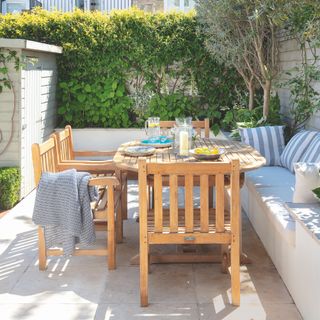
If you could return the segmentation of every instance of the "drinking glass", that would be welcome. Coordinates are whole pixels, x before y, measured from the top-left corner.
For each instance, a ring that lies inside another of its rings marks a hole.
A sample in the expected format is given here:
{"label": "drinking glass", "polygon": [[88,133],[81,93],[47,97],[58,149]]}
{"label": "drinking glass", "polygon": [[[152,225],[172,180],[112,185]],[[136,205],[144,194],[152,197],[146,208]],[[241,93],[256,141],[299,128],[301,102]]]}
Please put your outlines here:
{"label": "drinking glass", "polygon": [[145,130],[147,135],[150,142],[155,142],[159,139],[160,135],[160,118],[158,117],[149,117],[145,122]]}

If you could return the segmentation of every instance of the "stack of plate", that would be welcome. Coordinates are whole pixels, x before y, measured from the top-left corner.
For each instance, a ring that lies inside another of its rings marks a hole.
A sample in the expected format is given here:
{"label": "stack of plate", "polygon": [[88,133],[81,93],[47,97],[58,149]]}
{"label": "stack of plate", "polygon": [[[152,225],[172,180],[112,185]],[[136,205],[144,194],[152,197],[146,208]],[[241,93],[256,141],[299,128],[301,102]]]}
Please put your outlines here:
{"label": "stack of plate", "polygon": [[144,156],[149,156],[154,154],[156,150],[154,147],[148,146],[131,146],[124,149],[124,154],[130,156],[137,156],[135,157]]}

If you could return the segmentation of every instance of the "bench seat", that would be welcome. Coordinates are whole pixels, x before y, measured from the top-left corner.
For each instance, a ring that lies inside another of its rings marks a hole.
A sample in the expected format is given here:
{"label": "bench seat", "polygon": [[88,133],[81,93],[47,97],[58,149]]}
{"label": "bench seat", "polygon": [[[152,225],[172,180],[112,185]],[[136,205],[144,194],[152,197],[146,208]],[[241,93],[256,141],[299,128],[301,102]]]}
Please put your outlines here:
{"label": "bench seat", "polygon": [[[264,167],[259,169],[246,173],[245,182],[241,192],[241,204],[276,268],[287,287],[303,318],[313,320],[318,320],[320,312],[320,291],[319,287],[320,273],[320,243],[319,239],[315,239],[314,235],[293,215],[291,210],[288,205],[292,201],[295,183],[295,175],[285,168],[279,167]],[[253,261],[253,263],[258,263],[258,261]]]}

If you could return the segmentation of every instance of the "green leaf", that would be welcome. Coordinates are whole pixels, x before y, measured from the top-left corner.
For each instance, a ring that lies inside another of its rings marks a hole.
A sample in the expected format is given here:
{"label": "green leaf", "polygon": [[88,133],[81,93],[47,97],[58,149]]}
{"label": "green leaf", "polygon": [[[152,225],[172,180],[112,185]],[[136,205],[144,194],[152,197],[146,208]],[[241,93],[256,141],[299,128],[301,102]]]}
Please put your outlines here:
{"label": "green leaf", "polygon": [[220,127],[216,122],[211,128],[215,136],[219,134],[220,130]]}
{"label": "green leaf", "polygon": [[86,84],[84,88],[86,92],[90,93],[91,91],[91,86],[88,84]]}
{"label": "green leaf", "polygon": [[118,82],[117,81],[113,81],[112,84],[112,86],[111,86],[114,91],[117,87],[118,85]]}
{"label": "green leaf", "polygon": [[4,74],[8,74],[8,68],[6,67],[1,67],[0,69],[0,73]]}
{"label": "green leaf", "polygon": [[320,201],[320,187],[313,189],[312,191],[319,201]]}
{"label": "green leaf", "polygon": [[86,100],[86,95],[84,94],[79,94],[77,97],[78,101],[82,103]]}

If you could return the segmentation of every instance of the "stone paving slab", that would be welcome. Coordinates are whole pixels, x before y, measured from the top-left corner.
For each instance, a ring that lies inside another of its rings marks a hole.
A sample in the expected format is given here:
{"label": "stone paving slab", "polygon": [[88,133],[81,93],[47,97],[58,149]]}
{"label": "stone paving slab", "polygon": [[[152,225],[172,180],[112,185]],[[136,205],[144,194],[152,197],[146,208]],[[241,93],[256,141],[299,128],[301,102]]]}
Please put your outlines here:
{"label": "stone paving slab", "polygon": [[[56,257],[50,258],[47,271],[43,272],[38,271],[37,250],[37,235],[36,228],[31,221],[34,197],[34,192],[21,202],[4,217],[0,219],[0,310],[1,320],[16,320],[25,319],[30,320],[57,319],[68,320],[91,319],[133,320],[140,319],[187,319],[198,320],[202,319],[219,320],[224,319],[249,320],[302,319],[291,297],[254,231],[247,218],[243,215],[243,242],[244,250],[253,261],[251,265],[241,267],[241,306],[237,308],[230,304],[230,276],[220,273],[220,264],[186,264],[152,265],[149,280],[149,295],[150,307],[144,308],[139,307],[139,267],[130,265],[130,258],[137,254],[139,249],[138,236],[139,224],[135,221],[138,211],[138,194],[136,184],[130,184],[128,200],[130,219],[126,221],[124,227],[125,241],[117,248],[117,270],[108,271],[106,257],[89,257],[81,256],[68,258]],[[98,242],[104,241],[104,234],[98,233]]]}

